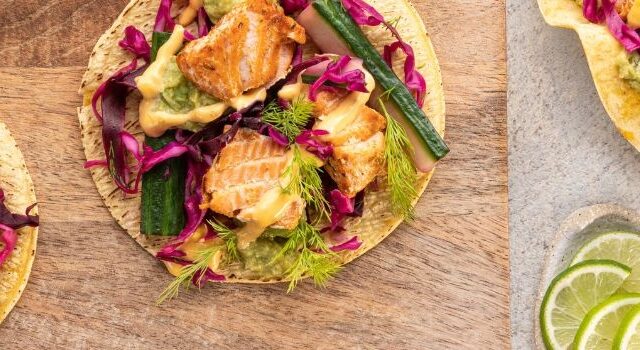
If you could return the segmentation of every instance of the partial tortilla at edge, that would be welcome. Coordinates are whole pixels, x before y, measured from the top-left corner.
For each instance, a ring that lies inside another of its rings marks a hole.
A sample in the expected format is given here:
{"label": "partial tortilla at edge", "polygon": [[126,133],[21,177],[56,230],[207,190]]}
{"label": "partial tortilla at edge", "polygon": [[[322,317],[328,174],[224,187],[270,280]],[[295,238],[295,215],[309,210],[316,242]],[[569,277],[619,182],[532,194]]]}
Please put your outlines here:
{"label": "partial tortilla at edge", "polygon": [[539,7],[547,23],[553,26],[575,30],[580,38],[598,94],[608,115],[622,136],[632,144],[636,149],[640,150],[640,91],[633,88],[620,77],[616,59],[621,55],[625,54],[625,50],[610,33],[606,25],[590,23],[583,15],[581,7],[573,0],[538,0]]}
{"label": "partial tortilla at edge", "polygon": [[[36,199],[34,187],[23,157],[17,146],[15,141],[10,134],[4,123],[0,122],[0,188],[4,189],[6,206],[12,213],[21,214],[25,213],[26,208],[35,203]],[[15,248],[10,256],[0,268],[0,323],[4,320],[18,301],[27,284],[35,256],[38,231],[37,227],[26,227],[18,230],[18,240]],[[33,208],[32,213],[37,213],[37,208]]]}
{"label": "partial tortilla at edge", "polygon": [[[159,0],[132,0],[108,31],[99,39],[90,58],[88,68],[84,76],[80,92],[84,97],[84,105],[78,111],[84,148],[88,160],[105,159],[101,136],[101,126],[91,112],[90,97],[101,82],[131,60],[131,56],[119,47],[117,43],[121,38],[125,27],[132,24],[144,32],[149,39]],[[398,29],[404,40],[412,45],[416,54],[417,65],[427,81],[428,89],[424,110],[438,132],[443,136],[445,125],[445,103],[440,70],[436,56],[425,27],[413,6],[406,0],[397,1],[387,0],[369,0],[368,2],[381,12],[386,18],[399,18]],[[389,192],[383,189],[378,192],[368,192],[365,201],[364,216],[349,222],[347,228],[351,234],[358,235],[363,242],[361,248],[356,251],[339,252],[340,260],[345,264],[364,254],[382,241],[402,222],[402,218],[393,216],[389,204]],[[168,239],[148,238],[140,233],[140,196],[124,196],[113,183],[107,170],[103,168],[94,168],[91,172],[99,192],[109,210],[116,220],[145,250],[154,255]],[[126,125],[129,131],[142,139],[143,134],[137,122],[137,104],[140,96],[134,96],[129,102]],[[384,45],[393,41],[388,32],[381,27],[365,29],[365,33],[380,51]],[[284,279],[267,280],[238,278],[232,275],[226,282],[247,283],[280,282]],[[434,171],[421,176],[417,185],[421,195],[424,191]],[[399,54],[393,66],[402,78],[402,58]]]}

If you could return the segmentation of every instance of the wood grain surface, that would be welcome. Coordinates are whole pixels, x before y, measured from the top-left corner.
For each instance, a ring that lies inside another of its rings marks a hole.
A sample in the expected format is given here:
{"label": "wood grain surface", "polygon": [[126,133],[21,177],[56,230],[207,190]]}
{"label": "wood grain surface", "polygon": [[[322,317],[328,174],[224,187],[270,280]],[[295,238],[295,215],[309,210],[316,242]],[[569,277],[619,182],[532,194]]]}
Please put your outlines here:
{"label": "wood grain surface", "polygon": [[360,349],[371,348],[416,349],[503,349],[509,347],[509,273],[507,215],[505,17],[503,0],[414,0],[431,34],[442,68],[447,100],[447,141],[453,152],[440,165],[418,207],[418,220],[404,225],[371,252],[346,267],[324,290],[305,282],[292,294],[286,294],[284,285],[210,285],[201,291],[194,290],[158,307],[154,299],[171,279],[162,267],[119,228],[102,203],[88,172],[81,167],[84,161],[75,109],[81,103],[77,90],[91,47],[128,1],[124,0],[4,0],[0,13],[0,119],[8,125],[23,152],[36,187],[42,222],[38,252],[29,284],[16,308],[0,327],[0,349],[194,349],[207,348],[250,349]]}

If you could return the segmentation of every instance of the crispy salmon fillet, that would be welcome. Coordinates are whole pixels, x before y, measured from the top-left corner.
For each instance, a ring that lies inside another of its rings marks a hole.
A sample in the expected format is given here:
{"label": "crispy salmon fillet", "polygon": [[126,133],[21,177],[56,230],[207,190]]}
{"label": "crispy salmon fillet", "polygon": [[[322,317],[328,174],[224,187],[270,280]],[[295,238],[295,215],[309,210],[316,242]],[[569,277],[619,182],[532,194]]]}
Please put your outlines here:
{"label": "crispy salmon fillet", "polygon": [[221,19],[207,36],[187,44],[177,57],[177,63],[182,73],[200,89],[222,100],[227,100],[239,96],[245,91],[261,87],[269,87],[279,80],[285,77],[292,61],[296,43],[303,44],[307,41],[304,28],[291,18],[285,15],[282,9],[270,0],[249,0],[244,4],[236,7]]}
{"label": "crispy salmon fillet", "polygon": [[[204,177],[205,206],[215,212],[230,217],[236,217],[241,216],[242,211],[256,205],[265,193],[276,186],[280,186],[279,179],[289,163],[289,157],[285,148],[277,144],[270,138],[262,135],[252,130],[243,128],[239,130],[233,141],[222,150],[213,165]],[[301,199],[292,203],[284,210],[284,215],[272,226],[276,228],[294,229],[303,213],[304,203]]]}
{"label": "crispy salmon fillet", "polygon": [[[383,131],[387,125],[384,117],[374,110],[366,106],[361,106],[354,122],[344,129],[336,133],[325,136],[324,140],[330,142],[334,147],[334,153],[328,160],[326,166],[327,171],[337,184],[340,191],[349,197],[353,197],[375,179],[381,172],[384,166],[384,151],[385,143]],[[326,113],[333,109],[346,95],[321,92],[318,97],[315,107],[314,113],[318,116]]]}

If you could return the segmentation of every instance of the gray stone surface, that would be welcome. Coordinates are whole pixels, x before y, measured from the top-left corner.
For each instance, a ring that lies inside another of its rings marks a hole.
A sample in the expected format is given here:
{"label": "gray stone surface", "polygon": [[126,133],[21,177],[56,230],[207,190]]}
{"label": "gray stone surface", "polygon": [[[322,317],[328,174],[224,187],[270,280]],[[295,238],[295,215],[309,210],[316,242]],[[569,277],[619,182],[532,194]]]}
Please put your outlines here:
{"label": "gray stone surface", "polygon": [[575,32],[550,27],[545,24],[534,0],[507,0],[508,71],[509,79],[508,125],[509,133],[509,182],[511,269],[511,316],[513,349],[533,349],[533,330],[535,298],[545,253],[559,224],[573,211],[591,204],[614,202],[640,210],[640,155],[616,131],[601,105],[591,79],[585,57]]}

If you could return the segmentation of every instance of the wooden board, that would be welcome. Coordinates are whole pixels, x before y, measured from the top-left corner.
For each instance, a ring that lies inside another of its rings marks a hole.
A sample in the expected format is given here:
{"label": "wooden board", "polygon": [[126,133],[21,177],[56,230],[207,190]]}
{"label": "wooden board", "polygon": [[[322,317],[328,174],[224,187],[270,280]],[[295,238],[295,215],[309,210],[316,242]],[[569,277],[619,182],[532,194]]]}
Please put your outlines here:
{"label": "wooden board", "polygon": [[507,215],[506,114],[504,0],[431,0],[415,3],[431,33],[441,64],[447,97],[447,141],[453,152],[441,163],[418,208],[418,221],[403,225],[373,251],[349,265],[324,291],[305,281],[293,294],[285,294],[285,286],[210,285],[200,292],[195,290],[159,307],[153,302],[171,278],[163,267],[137,245],[115,223],[100,200],[89,173],[82,168],[84,160],[75,109],[81,103],[76,91],[92,45],[125,5],[127,0],[6,0],[0,10],[0,118],[12,129],[33,176],[40,205],[42,226],[38,253],[29,285],[17,307],[0,328],[0,347],[12,349],[50,348],[189,349],[210,347],[239,349],[320,348],[504,349],[509,347],[509,276]]}

